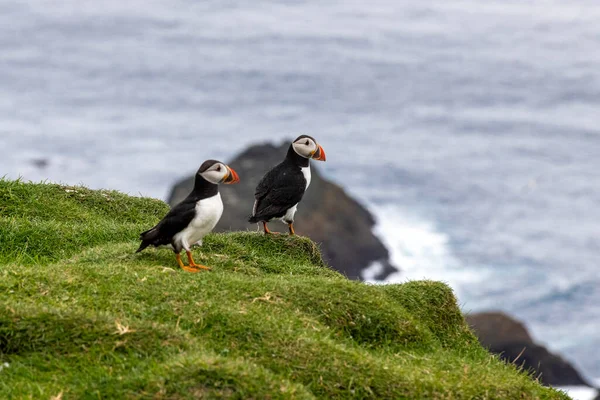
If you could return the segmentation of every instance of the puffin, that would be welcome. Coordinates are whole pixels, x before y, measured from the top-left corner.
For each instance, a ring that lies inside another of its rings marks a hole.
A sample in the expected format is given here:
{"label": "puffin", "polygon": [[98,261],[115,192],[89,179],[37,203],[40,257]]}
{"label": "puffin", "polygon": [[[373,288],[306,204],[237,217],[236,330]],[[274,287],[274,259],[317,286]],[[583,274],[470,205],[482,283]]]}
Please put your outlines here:
{"label": "puffin", "polygon": [[254,223],[262,222],[265,234],[271,234],[267,224],[271,219],[280,219],[288,225],[290,235],[295,235],[293,224],[297,207],[310,183],[311,179],[310,167],[309,163],[311,159],[322,161],[326,161],[326,156],[323,148],[313,137],[306,135],[301,135],[292,142],[284,160],[266,173],[257,185],[255,192],[255,200],[252,215],[247,221]]}
{"label": "puffin", "polygon": [[[210,159],[203,162],[196,174],[193,189],[189,195],[181,202],[170,210],[159,223],[150,229],[140,234],[141,243],[136,253],[140,252],[151,245],[155,247],[164,246],[171,246],[176,255],[177,263],[183,270],[194,273],[198,272],[202,269],[209,271],[209,267],[195,263],[190,249],[193,244],[201,245],[203,237],[212,231],[221,217],[223,210],[223,203],[219,191],[218,184],[234,184],[239,182],[239,176],[231,167],[219,161]],[[189,263],[186,267],[182,261],[180,254],[182,249],[186,251]]]}

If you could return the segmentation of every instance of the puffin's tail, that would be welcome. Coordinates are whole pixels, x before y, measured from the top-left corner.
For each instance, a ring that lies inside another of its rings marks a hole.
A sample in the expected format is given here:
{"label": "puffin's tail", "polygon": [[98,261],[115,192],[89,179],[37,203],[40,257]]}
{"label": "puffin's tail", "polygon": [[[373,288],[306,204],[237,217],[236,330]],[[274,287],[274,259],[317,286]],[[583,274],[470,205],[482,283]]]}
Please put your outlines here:
{"label": "puffin's tail", "polygon": [[257,215],[253,215],[248,218],[248,222],[253,223],[257,223],[261,221],[261,218],[256,216]]}
{"label": "puffin's tail", "polygon": [[141,233],[140,236],[140,240],[142,240],[142,242],[136,252],[137,253],[142,251],[153,243],[153,242],[157,237],[159,233],[159,230],[155,227],[151,229]]}
{"label": "puffin's tail", "polygon": [[140,245],[139,247],[136,251],[136,253],[138,253],[142,251],[150,245],[150,243],[148,242],[143,241]]}

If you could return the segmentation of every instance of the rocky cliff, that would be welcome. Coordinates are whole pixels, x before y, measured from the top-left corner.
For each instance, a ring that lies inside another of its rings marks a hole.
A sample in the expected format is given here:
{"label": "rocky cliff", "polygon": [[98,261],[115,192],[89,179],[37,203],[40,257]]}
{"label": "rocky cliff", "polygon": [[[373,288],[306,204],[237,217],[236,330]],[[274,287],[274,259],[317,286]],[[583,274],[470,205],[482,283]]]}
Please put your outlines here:
{"label": "rocky cliff", "polygon": [[486,312],[466,315],[467,322],[475,332],[481,344],[491,352],[497,354],[506,361],[521,366],[526,370],[534,371],[534,375],[544,384],[555,386],[590,386],[570,363],[559,356],[548,351],[545,347],[535,343],[524,325],[518,321],[501,312]]}

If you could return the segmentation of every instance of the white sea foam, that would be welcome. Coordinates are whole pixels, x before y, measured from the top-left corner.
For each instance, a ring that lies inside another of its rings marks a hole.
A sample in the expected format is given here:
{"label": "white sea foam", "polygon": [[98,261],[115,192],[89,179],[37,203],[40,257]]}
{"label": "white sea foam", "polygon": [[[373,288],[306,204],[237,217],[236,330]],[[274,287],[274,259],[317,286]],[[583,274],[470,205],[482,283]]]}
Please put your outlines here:
{"label": "white sea foam", "polygon": [[[374,231],[390,251],[390,258],[393,265],[397,266],[401,270],[392,274],[385,281],[389,283],[396,283],[411,280],[428,279],[446,282],[451,286],[463,303],[466,299],[465,288],[486,280],[490,274],[488,269],[465,265],[454,255],[450,246],[448,236],[437,229],[434,223],[416,215],[395,205],[370,205],[370,209],[374,214],[377,222]],[[381,271],[381,266],[376,263],[365,270],[363,277],[366,281],[373,281],[375,276]]]}
{"label": "white sea foam", "polygon": [[557,387],[557,389],[564,391],[568,396],[574,400],[591,400],[595,399],[598,394],[597,389],[587,387],[583,386],[567,386],[563,387]]}
{"label": "white sea foam", "polygon": [[381,262],[377,261],[371,263],[368,267],[363,270],[361,275],[364,280],[371,283],[378,283],[376,277],[382,273],[384,269],[384,268]]}

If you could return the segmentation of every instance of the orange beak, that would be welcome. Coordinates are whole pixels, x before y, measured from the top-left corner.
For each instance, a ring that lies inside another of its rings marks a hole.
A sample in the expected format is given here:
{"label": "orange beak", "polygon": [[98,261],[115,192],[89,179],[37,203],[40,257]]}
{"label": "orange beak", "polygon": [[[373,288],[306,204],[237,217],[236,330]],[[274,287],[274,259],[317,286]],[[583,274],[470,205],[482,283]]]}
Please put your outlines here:
{"label": "orange beak", "polygon": [[235,171],[235,170],[230,167],[228,167],[228,174],[223,181],[223,183],[228,184],[234,184],[239,182],[240,180],[238,175]]}
{"label": "orange beak", "polygon": [[318,149],[317,150],[312,156],[313,159],[321,161],[326,161],[326,155],[324,150],[321,145],[318,145]]}

